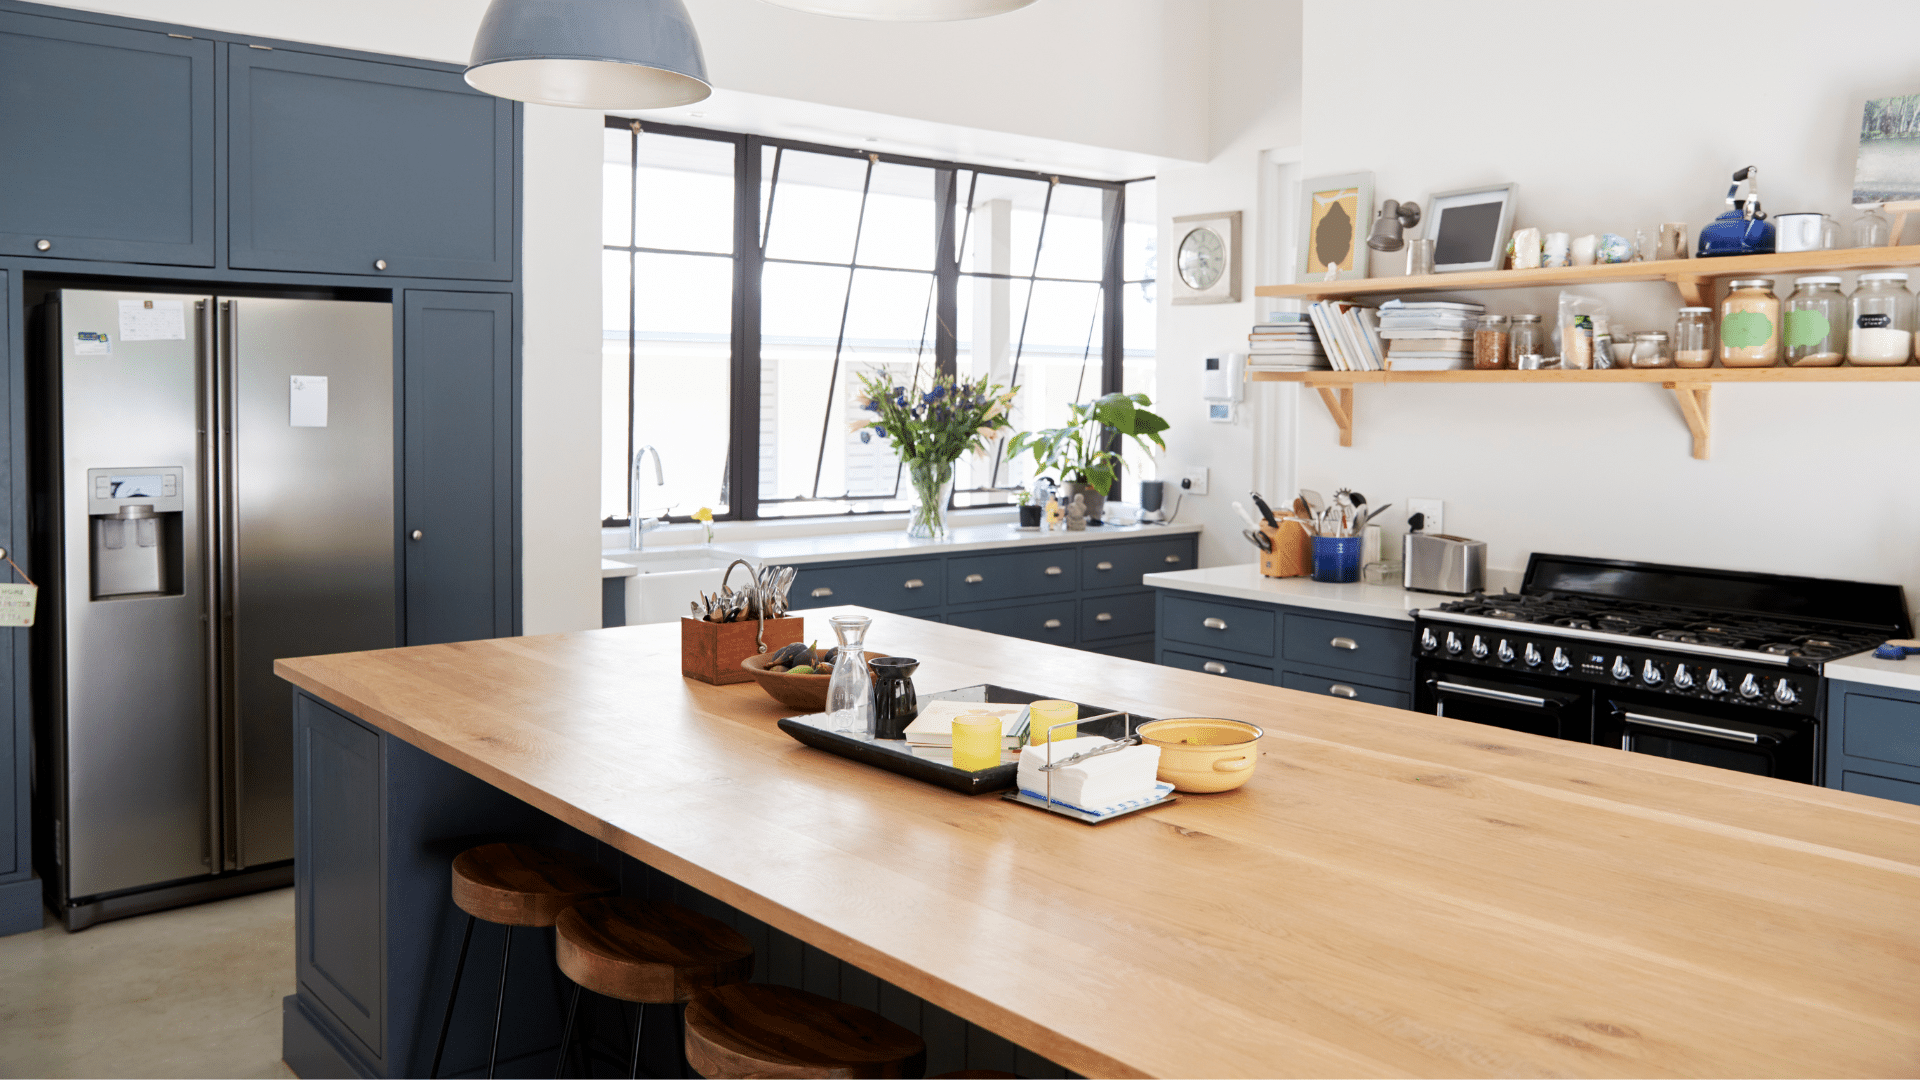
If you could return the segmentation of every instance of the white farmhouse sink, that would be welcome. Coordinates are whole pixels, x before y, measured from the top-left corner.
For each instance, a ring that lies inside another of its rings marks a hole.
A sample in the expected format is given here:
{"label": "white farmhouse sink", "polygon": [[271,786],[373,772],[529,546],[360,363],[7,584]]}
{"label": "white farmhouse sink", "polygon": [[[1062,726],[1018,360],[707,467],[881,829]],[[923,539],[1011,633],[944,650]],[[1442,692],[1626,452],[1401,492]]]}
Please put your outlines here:
{"label": "white farmhouse sink", "polygon": [[[639,572],[626,580],[626,621],[628,625],[669,622],[690,614],[690,604],[697,601],[700,593],[713,593],[719,590],[725,568],[735,557],[702,548],[664,548],[655,550],[603,552],[603,559],[635,565]],[[744,584],[750,576],[744,568],[735,572],[735,584]]]}

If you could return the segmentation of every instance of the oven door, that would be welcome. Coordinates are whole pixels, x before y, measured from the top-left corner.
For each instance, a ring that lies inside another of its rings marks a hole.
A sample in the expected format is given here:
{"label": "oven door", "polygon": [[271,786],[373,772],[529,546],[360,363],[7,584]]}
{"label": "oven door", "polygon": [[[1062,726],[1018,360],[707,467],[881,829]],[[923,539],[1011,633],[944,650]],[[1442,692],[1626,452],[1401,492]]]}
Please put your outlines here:
{"label": "oven door", "polygon": [[1596,723],[1595,744],[1803,783],[1815,783],[1817,723],[1809,718],[1764,714],[1745,718],[1733,710],[1677,710],[1666,702],[1656,705],[1612,698],[1601,703]]}
{"label": "oven door", "polygon": [[1469,675],[1423,666],[1418,687],[1418,710],[1454,719],[1584,743],[1591,741],[1591,697],[1583,690],[1551,689],[1511,678],[1490,678],[1478,673]]}

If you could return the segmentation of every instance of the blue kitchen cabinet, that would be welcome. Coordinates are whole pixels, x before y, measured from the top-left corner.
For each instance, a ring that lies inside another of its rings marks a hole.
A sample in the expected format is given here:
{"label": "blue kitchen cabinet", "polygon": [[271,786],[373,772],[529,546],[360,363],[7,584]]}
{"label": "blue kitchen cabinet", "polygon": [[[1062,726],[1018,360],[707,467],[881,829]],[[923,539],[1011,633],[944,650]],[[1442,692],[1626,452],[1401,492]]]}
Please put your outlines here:
{"label": "blue kitchen cabinet", "polygon": [[946,621],[950,624],[1007,636],[1062,645],[1074,645],[1077,640],[1076,600],[1068,598],[1034,603],[948,613]]}
{"label": "blue kitchen cabinet", "polygon": [[935,609],[941,605],[943,564],[941,559],[891,559],[875,562],[814,564],[800,568],[790,593],[795,609],[849,604],[900,612]]}
{"label": "blue kitchen cabinet", "polygon": [[516,548],[512,492],[514,396],[512,298],[509,294],[406,290],[404,305],[404,495],[402,513],[406,645],[490,638],[514,634]]}
{"label": "blue kitchen cabinet", "polygon": [[0,255],[50,260],[91,260],[211,267],[215,260],[215,43],[210,40],[0,9]]}
{"label": "blue kitchen cabinet", "polygon": [[1078,592],[1078,552],[1073,545],[1053,544],[1040,549],[999,553],[970,553],[948,559],[946,593],[949,604],[958,605],[1011,600],[1047,594]]}
{"label": "blue kitchen cabinet", "polygon": [[1290,689],[1400,708],[1412,708],[1412,623],[1343,614],[1163,589],[1159,593],[1156,661],[1162,665],[1283,686]]}
{"label": "blue kitchen cabinet", "polygon": [[1826,772],[1826,786],[1920,805],[1920,692],[1837,680],[1828,685]]}
{"label": "blue kitchen cabinet", "polygon": [[[27,628],[0,629],[0,936],[41,927],[41,884],[32,871],[30,776],[32,746],[28,718]],[[16,539],[26,534],[25,493],[14,482],[14,473],[0,470],[0,545],[14,556]],[[8,331],[17,312],[18,296],[11,274],[0,269],[0,364],[8,359],[12,337]],[[18,425],[24,413],[17,403],[10,409],[0,409],[0,444],[17,456],[25,441]],[[19,580],[0,562],[0,581]]]}
{"label": "blue kitchen cabinet", "polygon": [[227,60],[229,115],[229,262],[237,268],[422,278],[508,280],[514,277],[514,115],[512,103],[472,91],[455,71],[229,43]]}

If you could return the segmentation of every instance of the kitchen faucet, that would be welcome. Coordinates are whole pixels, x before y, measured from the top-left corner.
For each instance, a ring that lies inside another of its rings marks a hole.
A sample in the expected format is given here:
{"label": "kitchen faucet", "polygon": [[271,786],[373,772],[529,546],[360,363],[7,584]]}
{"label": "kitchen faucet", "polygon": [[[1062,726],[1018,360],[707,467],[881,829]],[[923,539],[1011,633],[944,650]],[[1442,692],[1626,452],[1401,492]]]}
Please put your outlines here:
{"label": "kitchen faucet", "polygon": [[660,452],[651,445],[644,445],[635,453],[630,471],[629,550],[636,551],[642,550],[644,533],[667,523],[665,515],[643,519],[640,510],[641,466],[647,454],[652,452],[656,487],[664,487],[664,478]]}

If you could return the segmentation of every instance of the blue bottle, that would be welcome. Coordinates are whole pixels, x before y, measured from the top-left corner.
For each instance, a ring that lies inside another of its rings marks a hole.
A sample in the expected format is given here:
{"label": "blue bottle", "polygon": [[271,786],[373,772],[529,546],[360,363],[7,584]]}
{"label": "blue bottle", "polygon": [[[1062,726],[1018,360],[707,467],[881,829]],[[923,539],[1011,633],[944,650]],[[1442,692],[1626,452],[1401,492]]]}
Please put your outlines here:
{"label": "blue bottle", "polygon": [[[1747,166],[1735,172],[1726,199],[1729,209],[1699,231],[1698,258],[1773,253],[1775,249],[1775,228],[1765,218],[1757,192],[1757,166]],[[1741,182],[1747,183],[1746,198],[1738,197]]]}

